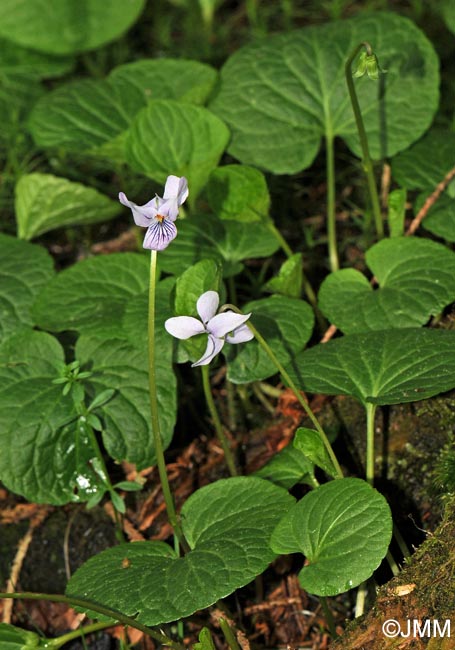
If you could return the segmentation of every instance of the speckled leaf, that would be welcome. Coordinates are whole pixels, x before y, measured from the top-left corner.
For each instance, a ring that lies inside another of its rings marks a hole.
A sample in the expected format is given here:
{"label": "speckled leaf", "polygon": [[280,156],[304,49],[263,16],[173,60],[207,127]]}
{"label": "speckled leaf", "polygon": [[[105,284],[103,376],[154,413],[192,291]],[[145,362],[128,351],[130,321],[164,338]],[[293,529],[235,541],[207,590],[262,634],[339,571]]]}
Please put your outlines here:
{"label": "speckled leaf", "polygon": [[275,237],[265,225],[258,223],[254,225],[254,237],[251,236],[251,225],[247,223],[241,223],[233,221],[223,221],[211,215],[192,215],[189,219],[179,220],[178,227],[179,235],[169,247],[160,254],[160,261],[161,269],[179,276],[190,266],[202,259],[210,259],[222,264],[224,278],[238,273],[243,269],[242,261],[247,259],[266,257],[271,255],[278,249],[279,245]]}
{"label": "speckled leaf", "polygon": [[71,398],[62,394],[62,385],[53,384],[52,380],[59,377],[64,364],[64,352],[58,341],[47,333],[30,331],[11,336],[0,347],[0,444],[2,451],[0,455],[0,477],[5,486],[33,502],[46,503],[58,505],[74,501],[84,501],[98,488],[99,480],[94,471],[90,468],[89,461],[95,455],[89,441],[76,428],[76,416]]}
{"label": "speckled leaf", "polygon": [[[76,345],[76,358],[94,372],[87,382],[93,393],[98,394],[107,389],[114,389],[115,393],[112,399],[100,408],[105,426],[102,434],[104,444],[110,456],[119,461],[124,460],[136,463],[139,469],[155,464],[156,460],[151,423],[148,375],[148,356],[141,350],[123,339],[91,336],[81,336]],[[172,368],[172,341],[163,335],[159,339],[160,344],[155,367],[160,426],[164,448],[168,446],[172,438],[176,415],[176,381]]]}
{"label": "speckled leaf", "polygon": [[[314,324],[314,318],[313,309],[304,301],[276,295],[264,299],[248,303],[241,309],[245,313],[252,312],[251,321],[270,346],[280,362],[284,364],[288,363],[291,357],[302,350],[310,338]],[[262,380],[277,373],[277,368],[256,340],[253,340],[241,346],[230,346],[226,352],[228,360],[228,379],[235,383],[246,383]]]}
{"label": "speckled leaf", "polygon": [[389,507],[384,497],[367,483],[357,478],[347,478],[335,480],[316,488],[290,509],[277,526],[272,537],[271,546],[278,553],[304,553],[307,563],[299,574],[300,583],[307,592],[323,596],[335,596],[356,586],[371,576],[386,554],[392,533],[392,519]]}
{"label": "speckled leaf", "polygon": [[388,71],[377,82],[365,77],[355,81],[372,157],[376,159],[391,156],[407,147],[422,135],[430,125],[438,105],[439,74],[437,57],[431,44],[420,30],[408,20],[395,14],[373,12],[347,20],[302,29],[294,32],[270,36],[258,43],[245,46],[233,54],[222,69],[220,90],[211,105],[212,110],[226,122],[233,133],[228,152],[244,163],[257,165],[275,173],[294,173],[306,168],[313,162],[323,138],[341,137],[357,156],[361,153],[358,136],[344,76],[344,64],[355,47],[363,41],[369,41],[378,55],[380,65]]}
{"label": "speckled leaf", "polygon": [[35,321],[42,329],[54,331],[76,330],[80,332],[101,333],[118,336],[123,315],[129,300],[144,291],[148,287],[149,271],[149,262],[146,256],[130,253],[117,253],[112,255],[90,258],[78,263],[57,275],[40,294],[32,310]]}
{"label": "speckled leaf", "polygon": [[216,169],[211,173],[207,187],[207,196],[211,209],[219,218],[245,222],[251,222],[260,221],[268,217],[270,205],[270,197],[265,177],[259,170],[245,165],[227,165]]}
{"label": "speckled leaf", "polygon": [[287,369],[302,390],[316,393],[355,396],[361,403],[392,404],[410,402],[425,399],[455,387],[455,331],[420,329],[399,329],[350,335],[318,345],[298,355]]}
{"label": "speckled leaf", "polygon": [[71,0],[2,0],[2,19],[0,25],[0,35],[21,46],[52,54],[69,54],[94,49],[119,37],[137,20],[144,6],[145,0],[106,0],[101,3],[97,0],[86,0],[82,3]]}
{"label": "speckled leaf", "polygon": [[[271,533],[280,519],[295,501],[285,490],[256,477],[237,477],[218,481],[200,489],[191,495],[182,508],[182,525],[191,549],[184,557],[177,558],[172,548],[161,542],[140,542],[116,546],[90,559],[72,576],[67,589],[67,595],[78,595],[101,602],[130,615],[137,615],[137,620],[148,625],[155,625],[179,619],[207,607],[246,584],[265,570],[276,555],[270,550],[269,542]],[[110,578],[108,584],[105,579],[107,573]]]}
{"label": "speckled leaf", "polygon": [[35,322],[30,312],[31,305],[39,293],[54,276],[53,261],[45,249],[39,246],[20,241],[7,235],[0,234],[0,341],[22,326],[33,326]]}
{"label": "speckled leaf", "polygon": [[30,239],[50,230],[60,227],[95,223],[113,218],[121,212],[121,206],[118,201],[113,201],[93,188],[48,174],[34,173],[21,176],[16,186],[16,197],[15,204],[19,238]]}
{"label": "speckled leaf", "polygon": [[175,101],[154,100],[136,116],[126,136],[126,160],[134,170],[144,173],[159,182],[164,182],[170,173],[180,176],[185,176],[191,189],[190,200],[194,200],[206,183],[211,171],[216,167],[229,139],[229,131],[222,121],[205,108]]}
{"label": "speckled leaf", "polygon": [[403,328],[424,325],[432,315],[438,314],[449,304],[455,300],[455,254],[443,245],[427,240],[408,237],[402,237],[380,241],[366,252],[366,261],[380,286],[375,291],[364,275],[355,269],[344,269],[331,274],[322,283],[318,296],[320,309],[328,317],[330,321],[347,334],[372,330],[382,330],[390,328]]}

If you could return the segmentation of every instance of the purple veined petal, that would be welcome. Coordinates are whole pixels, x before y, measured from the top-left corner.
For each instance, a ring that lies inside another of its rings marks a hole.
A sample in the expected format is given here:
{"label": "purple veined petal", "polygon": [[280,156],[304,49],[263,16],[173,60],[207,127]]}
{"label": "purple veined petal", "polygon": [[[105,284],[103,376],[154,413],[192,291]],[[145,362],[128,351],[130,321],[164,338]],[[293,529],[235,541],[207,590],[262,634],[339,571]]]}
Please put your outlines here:
{"label": "purple veined petal", "polygon": [[155,218],[157,213],[156,208],[152,206],[153,200],[147,204],[143,206],[138,206],[133,202],[128,200],[126,196],[123,192],[119,192],[119,200],[125,207],[129,207],[132,211],[134,220],[137,225],[143,227],[149,227],[151,220]]}
{"label": "purple veined petal", "polygon": [[217,338],[223,337],[227,334],[232,332],[248,320],[252,313],[245,315],[236,313],[231,311],[227,311],[213,317],[207,324],[207,331]]}
{"label": "purple veined petal", "polygon": [[226,342],[232,344],[236,344],[246,342],[252,340],[254,337],[254,335],[250,328],[245,323],[235,329],[231,334],[227,334],[225,337]]}
{"label": "purple veined petal", "polygon": [[192,367],[195,367],[209,364],[216,355],[220,352],[224,345],[224,340],[216,338],[209,334],[208,339],[207,346],[205,351],[202,357],[196,362],[192,364]]}
{"label": "purple veined petal", "polygon": [[214,317],[218,308],[219,302],[219,296],[217,292],[213,291],[207,291],[198,298],[197,305],[197,311],[202,321],[206,324]]}
{"label": "purple veined petal", "polygon": [[165,218],[161,220],[155,218],[154,222],[150,225],[146,233],[143,243],[143,248],[159,251],[161,251],[165,249],[177,235],[177,229],[173,222]]}
{"label": "purple veined petal", "polygon": [[179,316],[167,319],[164,324],[166,331],[173,336],[179,339],[185,340],[195,335],[206,332],[204,326],[198,319],[187,316]]}

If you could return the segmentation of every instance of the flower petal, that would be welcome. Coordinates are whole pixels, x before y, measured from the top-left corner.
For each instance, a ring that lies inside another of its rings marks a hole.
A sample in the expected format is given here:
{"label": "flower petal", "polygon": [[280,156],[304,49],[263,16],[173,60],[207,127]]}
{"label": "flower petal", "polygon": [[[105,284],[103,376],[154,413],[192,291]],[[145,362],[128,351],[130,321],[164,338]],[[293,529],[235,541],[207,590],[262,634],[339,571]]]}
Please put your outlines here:
{"label": "flower petal", "polygon": [[182,205],[188,196],[188,183],[186,177],[178,177],[173,175],[169,175],[166,181],[164,193],[163,198],[165,199],[176,198],[178,206]]}
{"label": "flower petal", "polygon": [[231,334],[227,334],[225,337],[226,342],[232,344],[236,344],[246,342],[252,340],[254,337],[254,335],[250,328],[245,324],[243,324],[235,329]]}
{"label": "flower petal", "polygon": [[231,311],[227,311],[213,317],[206,325],[207,331],[214,336],[218,338],[223,337],[227,334],[232,332],[239,327],[249,319],[252,313],[245,315],[236,313]]}
{"label": "flower petal", "polygon": [[179,339],[185,340],[195,335],[206,332],[204,326],[198,319],[187,316],[179,316],[167,319],[164,324],[166,331],[173,336]]}
{"label": "flower petal", "polygon": [[164,250],[177,235],[177,229],[173,222],[166,218],[161,221],[155,218],[154,222],[149,227],[146,233],[143,244],[143,248],[159,251]]}
{"label": "flower petal", "polygon": [[207,291],[198,298],[197,305],[197,311],[202,321],[206,324],[215,316],[219,303],[219,296],[217,292],[213,291]]}
{"label": "flower petal", "polygon": [[224,345],[224,340],[216,338],[209,334],[207,346],[205,351],[202,357],[196,362],[192,364],[192,367],[200,366],[209,364],[214,357],[220,352]]}
{"label": "flower petal", "polygon": [[137,226],[148,227],[150,226],[151,219],[154,219],[157,213],[157,204],[153,205],[156,199],[154,199],[143,206],[139,206],[129,200],[123,192],[119,192],[119,200],[124,206],[129,207],[132,211],[134,220]]}

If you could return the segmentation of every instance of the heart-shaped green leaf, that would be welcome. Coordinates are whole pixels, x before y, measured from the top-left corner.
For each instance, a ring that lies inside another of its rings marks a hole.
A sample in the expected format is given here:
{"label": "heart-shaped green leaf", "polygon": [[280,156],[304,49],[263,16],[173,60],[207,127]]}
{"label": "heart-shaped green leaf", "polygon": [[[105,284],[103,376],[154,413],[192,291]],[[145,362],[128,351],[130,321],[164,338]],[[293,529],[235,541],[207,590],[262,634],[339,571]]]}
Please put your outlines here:
{"label": "heart-shaped green leaf", "polygon": [[346,334],[371,330],[381,330],[391,328],[404,328],[425,324],[431,316],[439,313],[449,304],[455,300],[455,254],[444,246],[428,240],[406,237],[401,237],[380,241],[366,252],[366,261],[379,284],[379,289],[373,290],[366,277],[354,269],[344,269],[331,274],[323,282],[318,296],[320,309],[332,322]]}
{"label": "heart-shaped green leaf", "polygon": [[207,196],[211,209],[219,218],[245,222],[261,221],[268,216],[270,205],[270,196],[264,175],[257,169],[243,165],[227,165],[216,169],[211,173],[207,188]]}
{"label": "heart-shaped green leaf", "polygon": [[0,341],[22,326],[32,326],[35,322],[30,312],[32,304],[39,293],[54,276],[53,263],[52,259],[44,248],[21,241],[0,233]]}
{"label": "heart-shaped green leaf", "polygon": [[164,271],[180,276],[187,268],[202,259],[211,259],[223,265],[223,276],[227,277],[239,273],[243,267],[241,261],[252,258],[258,258],[270,256],[278,249],[279,245],[275,236],[266,225],[259,223],[255,224],[253,237],[250,224],[231,221],[223,221],[212,215],[192,215],[191,218],[181,220],[178,225],[179,234],[175,241],[160,256],[160,268]]}
{"label": "heart-shaped green leaf", "polygon": [[101,482],[89,463],[95,454],[90,441],[77,426],[76,414],[71,398],[62,394],[62,385],[51,383],[61,375],[64,364],[64,352],[57,340],[48,334],[31,330],[11,336],[0,347],[0,443],[2,451],[0,455],[0,478],[8,488],[32,501],[49,503],[57,505],[75,501],[84,501],[97,490],[101,488]]}
{"label": "heart-shaped green leaf", "polygon": [[455,387],[455,332],[451,331],[420,329],[400,329],[349,335],[314,347],[298,355],[287,370],[303,390],[316,393],[355,396],[361,403],[390,404],[416,401],[430,397]]}
{"label": "heart-shaped green leaf", "polygon": [[35,321],[41,328],[53,331],[75,330],[83,332],[118,336],[121,329],[122,318],[126,307],[130,299],[146,290],[149,277],[149,265],[146,256],[130,253],[119,253],[87,259],[58,274],[41,293],[32,310]]}
{"label": "heart-shaped green leaf", "polygon": [[314,465],[300,450],[290,445],[289,445],[277,453],[262,467],[254,473],[254,475],[268,480],[275,484],[287,489],[291,488],[296,484],[300,482],[311,482],[307,480],[312,477],[314,472]]}
{"label": "heart-shaped green leaf", "polygon": [[[183,557],[178,558],[172,548],[160,542],[141,542],[116,546],[90,559],[72,576],[67,589],[68,595],[79,595],[105,604],[129,615],[137,615],[137,620],[151,626],[182,618],[210,605],[247,583],[262,572],[275,557],[269,546],[271,533],[282,516],[295,501],[285,490],[259,478],[251,477],[238,477],[218,481],[198,490],[186,501],[182,509],[182,524],[185,536],[192,550]],[[109,584],[105,579],[106,574],[110,575]]]}
{"label": "heart-shaped green leaf", "polygon": [[[305,28],[295,32],[271,36],[259,42],[242,48],[233,54],[222,69],[220,90],[210,107],[230,126],[233,135],[228,152],[244,163],[256,165],[280,174],[297,172],[308,167],[313,161],[320,147],[321,139],[327,138],[330,143],[335,136],[340,136],[357,156],[362,154],[344,74],[344,65],[352,52],[362,41],[369,41],[378,57],[381,67],[388,71],[376,82],[366,77],[354,80],[372,157],[376,159],[391,156],[407,147],[426,131],[438,106],[438,61],[432,45],[418,28],[408,20],[395,14],[373,12],[343,21]],[[410,106],[413,110],[403,110],[403,105]]]}
{"label": "heart-shaped green leaf", "polygon": [[105,3],[100,3],[96,0],[86,0],[82,3],[69,0],[35,0],[31,3],[27,0],[2,0],[2,20],[0,24],[0,35],[21,46],[52,54],[69,54],[94,49],[119,37],[137,20],[144,6],[145,0],[130,0],[126,3],[122,0],[109,0]]}
{"label": "heart-shaped green leaf", "polygon": [[[76,356],[82,365],[88,366],[93,373],[87,383],[92,389],[94,396],[109,388],[115,391],[113,398],[100,408],[104,418],[103,441],[108,452],[115,460],[126,460],[136,463],[140,469],[154,464],[156,460],[151,423],[148,375],[148,357],[142,350],[121,339],[92,336],[82,336],[78,341],[76,347]],[[160,345],[157,351],[155,368],[160,425],[164,448],[168,446],[172,438],[176,415],[176,380],[172,370],[172,340],[162,335],[159,340]]]}
{"label": "heart-shaped green leaf", "polygon": [[118,215],[121,211],[121,206],[118,201],[113,201],[92,188],[48,174],[34,173],[21,176],[16,186],[16,216],[18,227],[18,236],[23,239],[30,239],[55,228],[66,226],[89,224],[110,219]]}
{"label": "heart-shaped green leaf", "polygon": [[[267,298],[249,303],[242,308],[243,313],[252,312],[251,321],[265,339],[280,362],[284,364],[289,362],[293,355],[302,350],[310,338],[314,324],[314,317],[313,310],[306,302],[278,295],[274,295]],[[237,349],[232,345],[228,354],[228,379],[234,383],[248,383],[252,381],[259,381],[276,374],[278,370],[267,354],[255,339]]]}
{"label": "heart-shaped green leaf", "polygon": [[175,101],[156,100],[152,102],[138,113],[126,135],[126,160],[134,170],[144,173],[159,182],[164,182],[170,173],[180,176],[185,176],[191,189],[190,200],[194,199],[205,185],[212,170],[216,167],[229,139],[229,131],[222,121],[205,108]]}
{"label": "heart-shaped green leaf", "polygon": [[292,507],[276,527],[271,540],[272,549],[279,553],[289,553],[302,552],[306,557],[309,564],[300,571],[299,579],[303,588],[309,592],[321,596],[333,596],[351,589],[370,577],[386,554],[392,533],[392,519],[389,507],[384,497],[367,483],[357,478],[346,478],[332,481],[317,488]]}

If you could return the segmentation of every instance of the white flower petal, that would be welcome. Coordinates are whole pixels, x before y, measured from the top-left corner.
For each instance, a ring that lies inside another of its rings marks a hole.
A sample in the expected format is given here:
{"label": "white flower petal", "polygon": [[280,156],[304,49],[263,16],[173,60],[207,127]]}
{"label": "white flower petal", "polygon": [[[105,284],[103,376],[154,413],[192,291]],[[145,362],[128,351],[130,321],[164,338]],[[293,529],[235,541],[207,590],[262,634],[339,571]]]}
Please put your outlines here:
{"label": "white flower petal", "polygon": [[173,175],[169,175],[166,181],[164,193],[163,198],[165,199],[176,198],[178,206],[182,205],[188,197],[188,183],[186,177],[178,177]]}
{"label": "white flower petal", "polygon": [[236,313],[231,311],[227,311],[213,317],[206,325],[207,331],[217,338],[223,337],[227,334],[232,332],[248,320],[252,313],[245,315]]}
{"label": "white flower petal", "polygon": [[209,364],[216,355],[220,352],[224,345],[224,340],[215,338],[213,336],[209,335],[206,349],[202,357],[196,362],[192,364],[192,367],[200,366]]}
{"label": "white flower petal", "polygon": [[215,315],[219,304],[219,296],[217,292],[213,291],[207,291],[198,298],[197,305],[197,311],[201,319],[205,324],[209,322]]}
{"label": "white flower petal", "polygon": [[179,316],[177,317],[173,317],[166,320],[164,325],[167,332],[176,338],[184,340],[198,334],[204,333],[205,331],[204,325],[197,319],[189,316]]}
{"label": "white flower petal", "polygon": [[128,200],[128,199],[124,193],[120,191],[119,196],[119,200],[124,206],[129,207],[132,211],[134,220],[137,225],[143,227],[149,227],[150,225],[151,219],[154,219],[157,213],[156,207],[152,206],[153,201],[148,203],[143,206],[138,206],[133,202]]}
{"label": "white flower petal", "polygon": [[177,229],[173,222],[168,219],[164,219],[161,221],[155,218],[155,219],[149,227],[146,233],[143,243],[143,248],[159,251],[161,251],[165,249],[177,235]]}
{"label": "white flower petal", "polygon": [[226,342],[232,344],[236,344],[246,342],[252,340],[254,337],[254,335],[250,328],[245,324],[235,329],[231,334],[227,334],[225,338]]}

